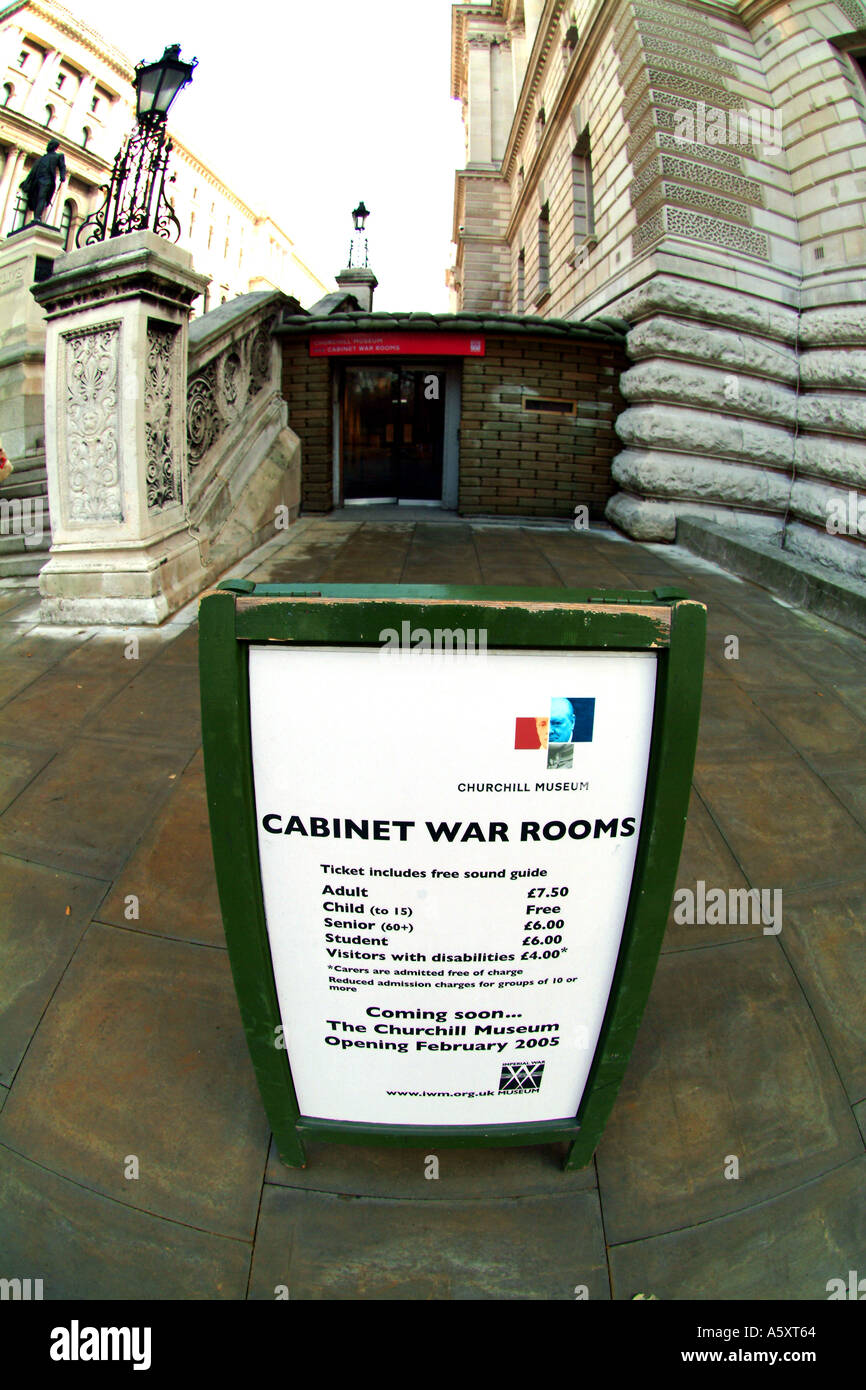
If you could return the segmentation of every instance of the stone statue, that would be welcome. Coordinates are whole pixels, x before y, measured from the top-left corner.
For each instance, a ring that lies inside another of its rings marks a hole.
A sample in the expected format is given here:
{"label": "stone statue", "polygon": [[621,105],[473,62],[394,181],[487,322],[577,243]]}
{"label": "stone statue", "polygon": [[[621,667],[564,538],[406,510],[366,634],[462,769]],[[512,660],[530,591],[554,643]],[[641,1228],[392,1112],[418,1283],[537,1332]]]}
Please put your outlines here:
{"label": "stone statue", "polygon": [[59,151],[59,140],[52,139],[47,143],[46,152],[36,163],[20,185],[20,191],[26,196],[26,212],[32,212],[34,221],[41,222],[46,211],[54,196],[58,171],[61,183],[66,181],[67,174],[64,156]]}

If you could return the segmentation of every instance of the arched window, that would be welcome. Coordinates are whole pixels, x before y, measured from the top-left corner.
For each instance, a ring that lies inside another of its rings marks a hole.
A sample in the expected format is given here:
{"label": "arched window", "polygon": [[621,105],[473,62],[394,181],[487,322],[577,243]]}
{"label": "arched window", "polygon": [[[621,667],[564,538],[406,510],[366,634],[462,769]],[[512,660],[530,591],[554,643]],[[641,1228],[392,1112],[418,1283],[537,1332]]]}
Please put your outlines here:
{"label": "arched window", "polygon": [[82,134],[82,148],[87,149],[92,135],[92,130],[88,127],[84,127]]}
{"label": "arched window", "polygon": [[51,127],[55,112],[55,108],[49,104],[45,109],[45,123],[46,127]]}
{"label": "arched window", "polygon": [[77,206],[74,200],[68,198],[64,203],[63,213],[60,225],[60,229],[64,237],[64,249],[69,250],[72,244],[77,218]]}
{"label": "arched window", "polygon": [[9,106],[14,95],[14,89],[11,83],[6,83],[3,87],[3,107]]}

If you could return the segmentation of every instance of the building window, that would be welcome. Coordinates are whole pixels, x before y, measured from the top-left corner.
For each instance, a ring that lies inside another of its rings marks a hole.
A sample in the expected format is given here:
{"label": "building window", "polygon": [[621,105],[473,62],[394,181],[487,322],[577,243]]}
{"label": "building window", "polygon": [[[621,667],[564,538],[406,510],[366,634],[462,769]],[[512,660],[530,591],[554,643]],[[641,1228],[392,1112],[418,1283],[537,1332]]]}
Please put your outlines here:
{"label": "building window", "polygon": [[72,237],[75,225],[77,210],[76,203],[70,199],[65,201],[60,227],[64,237],[64,250],[69,250],[72,242]]}
{"label": "building window", "polygon": [[540,303],[550,292],[549,249],[549,203],[545,202],[540,210],[538,220],[538,283],[536,297],[536,304]]}
{"label": "building window", "polygon": [[19,55],[18,66],[23,69],[30,55],[27,50],[22,50]]}
{"label": "building window", "polygon": [[[10,228],[10,233],[18,230],[24,226],[27,207],[27,200],[25,194],[19,193],[17,197]],[[29,172],[28,168],[25,172]]]}
{"label": "building window", "polygon": [[8,83],[5,83],[3,89],[3,103],[4,107],[10,105],[14,93],[14,89],[12,85]]}
{"label": "building window", "polygon": [[517,286],[516,313],[525,313],[525,250],[521,248],[518,255],[517,266]]}
{"label": "building window", "polygon": [[61,72],[58,76],[56,82],[56,90],[61,91],[65,83],[66,79],[66,74]]}
{"label": "building window", "polygon": [[95,114],[98,110],[100,99],[98,96],[94,96],[91,101],[90,106],[90,111]]}
{"label": "building window", "polygon": [[55,108],[49,104],[45,109],[45,126],[50,128],[55,115]]}
{"label": "building window", "polygon": [[589,130],[586,126],[579,139],[572,154],[572,191],[574,251],[580,252],[587,241],[594,238],[595,232],[594,199]]}
{"label": "building window", "polygon": [[538,142],[541,141],[546,123],[546,114],[543,106],[540,106],[536,119],[536,137]]}
{"label": "building window", "polygon": [[84,127],[82,134],[82,148],[87,149],[93,132],[88,127]]}

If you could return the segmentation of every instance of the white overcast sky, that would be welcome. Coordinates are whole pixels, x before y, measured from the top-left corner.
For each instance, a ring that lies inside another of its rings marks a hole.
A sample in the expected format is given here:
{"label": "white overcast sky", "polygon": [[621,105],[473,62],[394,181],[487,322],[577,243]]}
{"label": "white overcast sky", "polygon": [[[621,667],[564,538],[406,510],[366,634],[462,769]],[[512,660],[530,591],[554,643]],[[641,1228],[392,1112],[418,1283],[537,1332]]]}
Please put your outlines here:
{"label": "white overcast sky", "polygon": [[454,255],[451,246],[454,170],[465,162],[460,104],[450,99],[450,0],[232,0],[132,0],[65,0],[67,8],[135,62],[160,57],[166,44],[180,42],[183,59],[199,58],[193,81],[176,99],[171,120],[175,133],[253,208],[270,214],[295,243],[297,252],[332,289],[332,276],[345,265],[351,233],[351,210],[362,197],[372,214],[368,222],[370,263],[379,280],[374,308],[444,310],[449,306],[444,274]]}

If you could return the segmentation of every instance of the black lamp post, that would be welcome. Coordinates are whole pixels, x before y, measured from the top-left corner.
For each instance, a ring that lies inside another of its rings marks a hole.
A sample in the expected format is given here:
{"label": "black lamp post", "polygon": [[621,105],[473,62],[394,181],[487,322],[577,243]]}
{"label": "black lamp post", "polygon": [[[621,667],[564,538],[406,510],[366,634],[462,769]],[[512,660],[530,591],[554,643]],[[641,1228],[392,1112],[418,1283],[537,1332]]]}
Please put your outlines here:
{"label": "black lamp post", "polygon": [[366,219],[370,214],[362,199],[352,213],[354,234],[350,245],[348,267],[353,268],[353,255],[357,249],[358,258],[355,262],[356,267],[360,266],[361,245],[363,244],[363,268],[368,267],[368,245],[365,230]]}
{"label": "black lamp post", "polygon": [[173,144],[166,136],[166,120],[169,109],[180,90],[190,82],[198,59],[186,64],[180,57],[180,44],[167,46],[161,59],[150,64],[139,63],[135,70],[137,125],[116,157],[110,185],[104,186],[105,198],[100,209],[85,220],[79,229],[75,244],[82,246],[135,231],[150,229],[170,240],[178,240],[181,228],[172,204],[166,193],[166,171]]}

